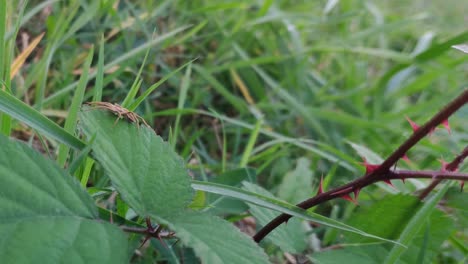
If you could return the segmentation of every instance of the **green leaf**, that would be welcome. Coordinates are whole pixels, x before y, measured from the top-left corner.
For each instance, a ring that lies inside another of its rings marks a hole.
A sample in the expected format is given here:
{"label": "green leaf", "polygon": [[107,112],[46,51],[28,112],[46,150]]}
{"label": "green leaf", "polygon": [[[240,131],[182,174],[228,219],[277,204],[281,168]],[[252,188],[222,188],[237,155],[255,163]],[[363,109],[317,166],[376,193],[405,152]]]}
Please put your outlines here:
{"label": "green leaf", "polygon": [[[426,218],[430,216],[438,202],[441,200],[448,189],[450,185],[447,182],[439,191],[420,207],[419,207],[409,219],[408,223],[404,227],[398,238],[398,242],[408,246],[412,241],[420,229],[422,225],[421,224]],[[392,264],[397,262],[399,258],[402,254],[404,252],[405,248],[397,246],[394,246],[388,255],[383,263],[388,264]]]}
{"label": "green leaf", "polygon": [[[424,218],[420,218],[419,212],[428,204],[423,204],[415,197],[408,195],[398,194],[400,195],[386,196],[381,200],[370,206],[360,207],[350,218],[349,224],[363,229],[372,234],[382,237],[395,240],[407,246],[407,247],[384,245],[364,246],[364,245],[377,242],[373,239],[366,238],[352,234],[346,234],[345,239],[345,244],[356,245],[360,245],[365,247],[350,247],[342,251],[336,250],[332,252],[313,254],[313,258],[322,261],[317,263],[331,263],[324,260],[327,259],[332,259],[332,255],[338,259],[341,254],[347,255],[351,254],[362,255],[364,259],[371,258],[376,263],[383,263],[388,255],[398,247],[400,250],[401,257],[398,263],[421,263],[417,259],[421,256],[423,263],[431,263],[432,258],[437,254],[442,243],[449,235],[453,227],[453,221],[441,212],[437,210],[431,212],[423,211],[427,213]],[[382,252],[386,252],[375,256],[375,252]]]}
{"label": "green leaf", "polygon": [[[405,225],[419,205],[420,203],[418,199],[412,196],[399,194],[400,195],[388,195],[371,206],[366,206],[358,207],[357,211],[351,215],[347,224],[364,229],[369,233],[382,237],[393,239],[397,238],[403,226]],[[375,240],[352,234],[347,234],[344,240],[348,243],[364,243],[375,242]]]}
{"label": "green leaf", "polygon": [[181,159],[172,149],[170,145],[162,140],[151,128],[141,125],[130,123],[126,119],[121,119],[116,122],[117,117],[105,110],[98,110],[83,106],[80,117],[80,124],[85,135],[89,138],[96,134],[96,138],[93,144],[93,153],[105,170],[122,197],[139,215],[144,216],[156,213],[160,215],[166,215],[183,209],[192,201],[193,191],[190,185],[190,179]]}
{"label": "green leaf", "polygon": [[[440,211],[435,210],[427,220],[421,222],[421,228],[400,259],[398,263],[404,264],[425,263],[432,263],[434,257],[440,253],[440,247],[447,238],[453,229],[453,221]],[[335,250],[329,250],[315,253],[309,256],[310,260],[318,264],[351,263],[351,264],[358,263],[370,264],[383,262],[390,251],[389,247],[379,243],[353,243],[351,244],[343,244],[343,248]],[[385,229],[389,222],[383,216],[382,219],[385,225],[378,225],[381,229]],[[375,215],[370,214],[366,216],[374,221],[374,223],[381,222],[376,220]],[[378,202],[369,209],[374,210],[381,206]],[[391,209],[387,215],[390,216],[395,212]],[[394,229],[396,225],[390,225],[388,229]],[[369,221],[362,223],[369,226]],[[397,200],[401,201],[400,198],[392,200],[394,202]],[[358,218],[363,219],[364,215]]]}
{"label": "green leaf", "polygon": [[0,194],[0,237],[0,259],[5,263],[33,263],[39,261],[46,263],[124,263],[128,262],[127,245],[126,237],[117,227],[98,221],[98,212],[93,200],[80,186],[73,178],[55,164],[21,143],[0,136]]}
{"label": "green leaf", "polygon": [[295,169],[285,175],[279,187],[278,194],[279,197],[284,200],[295,204],[300,202],[310,197],[312,193],[312,182],[313,174],[310,168],[310,161],[306,158],[299,158],[297,161],[297,165]]}
{"label": "green leaf", "polygon": [[4,112],[17,119],[25,123],[31,127],[60,142],[78,150],[82,149],[86,146],[82,141],[72,135],[33,108],[27,105],[13,96],[2,90],[0,90],[0,111]]}
{"label": "green leaf", "polygon": [[[216,215],[235,214],[241,214],[247,210],[248,206],[241,200],[225,196],[221,196],[216,194],[207,195],[209,202],[208,206],[203,210],[211,213]],[[240,168],[234,170],[228,171],[224,173],[213,178],[211,182],[219,184],[227,185],[240,188],[242,181],[246,180],[252,182],[256,182],[256,173],[254,169],[250,168]]]}
{"label": "green leaf", "polygon": [[195,251],[198,257],[200,257],[203,263],[213,263],[218,264],[227,263],[231,264],[258,263],[269,263],[268,258],[261,248],[250,238],[244,234],[230,223],[218,217],[198,212],[186,211],[176,216],[173,216],[167,219],[162,219],[157,215],[152,216],[159,220],[171,228],[177,235],[185,245],[192,247]]}

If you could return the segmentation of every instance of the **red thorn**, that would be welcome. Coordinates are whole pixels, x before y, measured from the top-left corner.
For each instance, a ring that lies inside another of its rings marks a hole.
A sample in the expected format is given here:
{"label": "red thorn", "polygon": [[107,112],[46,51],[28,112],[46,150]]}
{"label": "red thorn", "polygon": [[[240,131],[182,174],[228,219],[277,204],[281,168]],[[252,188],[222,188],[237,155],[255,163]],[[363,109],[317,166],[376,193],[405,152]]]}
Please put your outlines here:
{"label": "red thorn", "polygon": [[441,170],[442,172],[446,172],[447,171],[447,167],[449,163],[448,163],[442,159],[439,159],[440,163],[441,161],[441,167],[442,165]]}
{"label": "red thorn", "polygon": [[356,188],[356,190],[355,188],[353,192],[354,194],[354,198],[357,202],[358,196],[359,194],[361,189],[360,188]]}
{"label": "red thorn", "polygon": [[419,125],[418,125],[408,117],[406,116],[407,121],[408,121],[411,126],[413,130],[413,132],[417,132],[415,131],[419,129]]}
{"label": "red thorn", "polygon": [[403,176],[401,179],[404,185],[406,183],[405,180],[406,180]]}
{"label": "red thorn", "polygon": [[319,185],[318,192],[317,190],[317,195],[322,194],[323,192],[323,176],[322,174],[321,179]]}
{"label": "red thorn", "polygon": [[464,181],[460,181],[460,191],[463,192],[465,182]]}
{"label": "red thorn", "polygon": [[359,205],[358,204],[349,194],[345,194],[340,197],[355,204],[355,205]]}
{"label": "red thorn", "polygon": [[395,187],[391,182],[390,180],[386,179],[387,180],[383,180],[383,182],[392,187],[395,188]]}
{"label": "red thorn", "polygon": [[404,154],[401,159],[405,161],[407,163],[411,163],[411,162],[408,156],[406,155],[408,154]]}
{"label": "red thorn", "polygon": [[365,166],[366,171],[365,174],[367,175],[371,173],[380,167],[380,164],[371,164],[367,162],[365,158],[363,158],[363,162],[361,164]]}
{"label": "red thorn", "polygon": [[444,119],[446,120],[442,121],[442,124],[448,132],[450,134],[451,134],[451,130],[450,126],[448,122],[448,119]]}

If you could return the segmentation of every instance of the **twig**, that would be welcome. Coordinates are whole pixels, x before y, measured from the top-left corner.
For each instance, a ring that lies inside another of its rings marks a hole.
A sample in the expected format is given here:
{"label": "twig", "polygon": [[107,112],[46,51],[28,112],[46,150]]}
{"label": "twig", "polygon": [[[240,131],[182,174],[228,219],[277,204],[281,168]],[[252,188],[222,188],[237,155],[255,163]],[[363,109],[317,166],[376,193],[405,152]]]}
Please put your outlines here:
{"label": "twig", "polygon": [[[465,89],[464,92],[447,105],[425,124],[419,128],[403,143],[380,165],[373,170],[360,178],[342,186],[326,192],[317,194],[316,196],[297,204],[297,206],[303,209],[308,209],[319,204],[348,194],[354,192],[356,197],[362,188],[376,182],[388,180],[388,176],[396,172],[391,172],[390,168],[412,148],[416,144],[436,127],[448,118],[465,104],[468,102],[468,89]],[[253,236],[254,241],[259,242],[272,231],[293,216],[286,214],[281,214],[266,225]]]}
{"label": "twig", "polygon": [[384,177],[389,180],[398,179],[404,180],[414,178],[427,178],[437,180],[453,180],[468,181],[468,173],[453,172],[447,171],[421,171],[401,170],[392,171]]}
{"label": "twig", "polygon": [[[447,171],[455,171],[457,170],[459,166],[468,155],[468,145],[453,161],[446,165],[444,169]],[[443,180],[441,179],[434,179],[431,183],[431,184],[427,186],[419,196],[419,199],[422,200]]]}

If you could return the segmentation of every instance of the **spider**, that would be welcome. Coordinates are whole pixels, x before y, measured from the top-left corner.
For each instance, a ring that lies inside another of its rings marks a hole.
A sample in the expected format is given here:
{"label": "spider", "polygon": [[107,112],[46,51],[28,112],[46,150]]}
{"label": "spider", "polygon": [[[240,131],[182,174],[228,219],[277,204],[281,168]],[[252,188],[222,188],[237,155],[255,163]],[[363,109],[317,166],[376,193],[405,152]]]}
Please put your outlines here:
{"label": "spider", "polygon": [[118,117],[114,124],[120,119],[124,118],[128,121],[132,123],[136,123],[138,125],[142,123],[148,127],[150,127],[144,119],[135,113],[115,103],[114,104],[107,102],[86,102],[85,104],[96,108],[108,110],[118,116]]}

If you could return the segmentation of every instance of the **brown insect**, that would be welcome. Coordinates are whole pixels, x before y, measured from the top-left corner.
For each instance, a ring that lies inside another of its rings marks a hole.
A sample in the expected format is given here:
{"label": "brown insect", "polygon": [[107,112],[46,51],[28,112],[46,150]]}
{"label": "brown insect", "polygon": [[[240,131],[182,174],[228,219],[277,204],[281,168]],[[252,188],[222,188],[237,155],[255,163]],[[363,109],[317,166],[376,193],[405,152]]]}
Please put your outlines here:
{"label": "brown insect", "polygon": [[142,123],[148,127],[150,127],[143,118],[138,115],[135,113],[115,103],[114,104],[107,102],[86,102],[85,104],[95,108],[104,109],[109,111],[118,116],[118,117],[114,124],[120,119],[126,119],[128,122],[135,123],[138,125]]}

